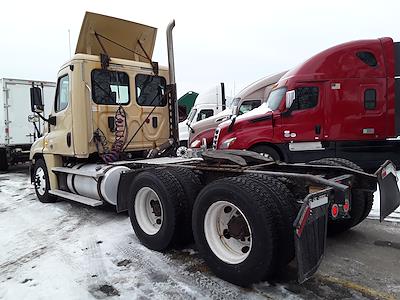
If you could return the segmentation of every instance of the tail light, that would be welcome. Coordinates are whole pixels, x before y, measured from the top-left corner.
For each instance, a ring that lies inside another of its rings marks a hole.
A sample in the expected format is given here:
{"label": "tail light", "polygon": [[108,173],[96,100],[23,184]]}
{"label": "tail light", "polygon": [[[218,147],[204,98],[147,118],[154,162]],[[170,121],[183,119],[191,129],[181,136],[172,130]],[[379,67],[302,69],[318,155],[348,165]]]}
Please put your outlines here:
{"label": "tail light", "polygon": [[339,213],[339,208],[337,204],[333,204],[331,207],[331,214],[332,218],[336,219],[338,217]]}

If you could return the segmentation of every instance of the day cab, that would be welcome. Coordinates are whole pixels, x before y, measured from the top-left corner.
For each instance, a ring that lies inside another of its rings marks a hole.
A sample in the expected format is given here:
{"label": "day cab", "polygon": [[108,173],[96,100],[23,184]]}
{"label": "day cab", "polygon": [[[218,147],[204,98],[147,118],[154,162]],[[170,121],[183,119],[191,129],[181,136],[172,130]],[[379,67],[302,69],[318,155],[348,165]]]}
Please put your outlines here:
{"label": "day cab", "polygon": [[283,76],[278,82],[263,105],[249,113],[225,122],[217,128],[214,137],[214,147],[220,149],[247,149],[259,152],[278,160],[289,162],[303,162],[328,157],[339,157],[352,160],[364,168],[376,168],[388,158],[398,164],[400,160],[400,142],[396,137],[400,135],[400,81],[396,78],[400,73],[400,66],[399,62],[400,46],[390,38],[377,39],[352,41],[330,48],[312,57]]}
{"label": "day cab", "polygon": [[[48,131],[32,145],[30,156],[32,163],[32,170],[36,170],[40,167],[49,174],[49,182],[46,186],[46,195],[50,184],[50,190],[55,191],[59,189],[60,183],[52,169],[72,164],[103,161],[102,155],[110,152],[116,138],[123,138],[124,154],[128,157],[142,157],[144,152],[168,142],[172,135],[177,134],[173,113],[165,95],[169,78],[168,69],[151,62],[156,36],[157,29],[149,26],[88,12],[85,16],[76,49],[76,53],[71,60],[62,66],[58,73],[56,93],[48,124]],[[123,132],[117,132],[116,118],[123,116]],[[35,112],[40,112],[34,104]]]}

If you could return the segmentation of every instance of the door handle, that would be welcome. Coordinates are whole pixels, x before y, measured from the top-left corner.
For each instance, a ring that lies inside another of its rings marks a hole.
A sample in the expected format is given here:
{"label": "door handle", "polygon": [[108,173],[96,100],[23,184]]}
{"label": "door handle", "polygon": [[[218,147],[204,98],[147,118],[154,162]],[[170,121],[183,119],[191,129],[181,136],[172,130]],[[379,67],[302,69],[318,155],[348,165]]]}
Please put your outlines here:
{"label": "door handle", "polygon": [[315,134],[319,135],[320,133],[321,135],[321,125],[316,125],[315,128]]}

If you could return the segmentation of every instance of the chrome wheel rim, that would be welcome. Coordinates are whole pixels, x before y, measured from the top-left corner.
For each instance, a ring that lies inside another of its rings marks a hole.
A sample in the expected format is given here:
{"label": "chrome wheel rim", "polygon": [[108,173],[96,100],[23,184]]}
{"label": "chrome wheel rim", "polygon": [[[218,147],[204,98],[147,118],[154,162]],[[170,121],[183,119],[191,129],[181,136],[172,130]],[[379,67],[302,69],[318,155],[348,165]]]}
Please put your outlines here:
{"label": "chrome wheel rim", "polygon": [[35,175],[35,188],[39,195],[42,196],[46,193],[46,176],[43,168],[42,167],[38,167],[36,170]]}
{"label": "chrome wheel rim", "polygon": [[159,231],[162,226],[163,222],[163,208],[159,197],[155,191],[149,187],[142,187],[137,193],[135,197],[135,202],[134,207],[135,211],[136,219],[140,227],[146,234],[151,235],[155,235]]}
{"label": "chrome wheel rim", "polygon": [[217,201],[210,206],[207,211],[204,220],[204,230],[206,239],[209,246],[213,253],[220,259],[226,263],[231,264],[238,264],[244,261],[250,254],[252,247],[252,235],[248,220],[240,209],[233,204],[227,201]]}

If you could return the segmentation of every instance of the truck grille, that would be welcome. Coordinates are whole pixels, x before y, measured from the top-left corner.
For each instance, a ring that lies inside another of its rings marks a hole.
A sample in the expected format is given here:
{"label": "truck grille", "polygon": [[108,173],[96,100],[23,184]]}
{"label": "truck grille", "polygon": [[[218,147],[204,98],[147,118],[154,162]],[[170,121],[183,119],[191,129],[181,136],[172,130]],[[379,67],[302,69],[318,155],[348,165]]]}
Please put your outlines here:
{"label": "truck grille", "polygon": [[212,147],[213,149],[217,149],[218,140],[220,132],[220,128],[217,127],[215,130],[215,133],[214,134]]}

